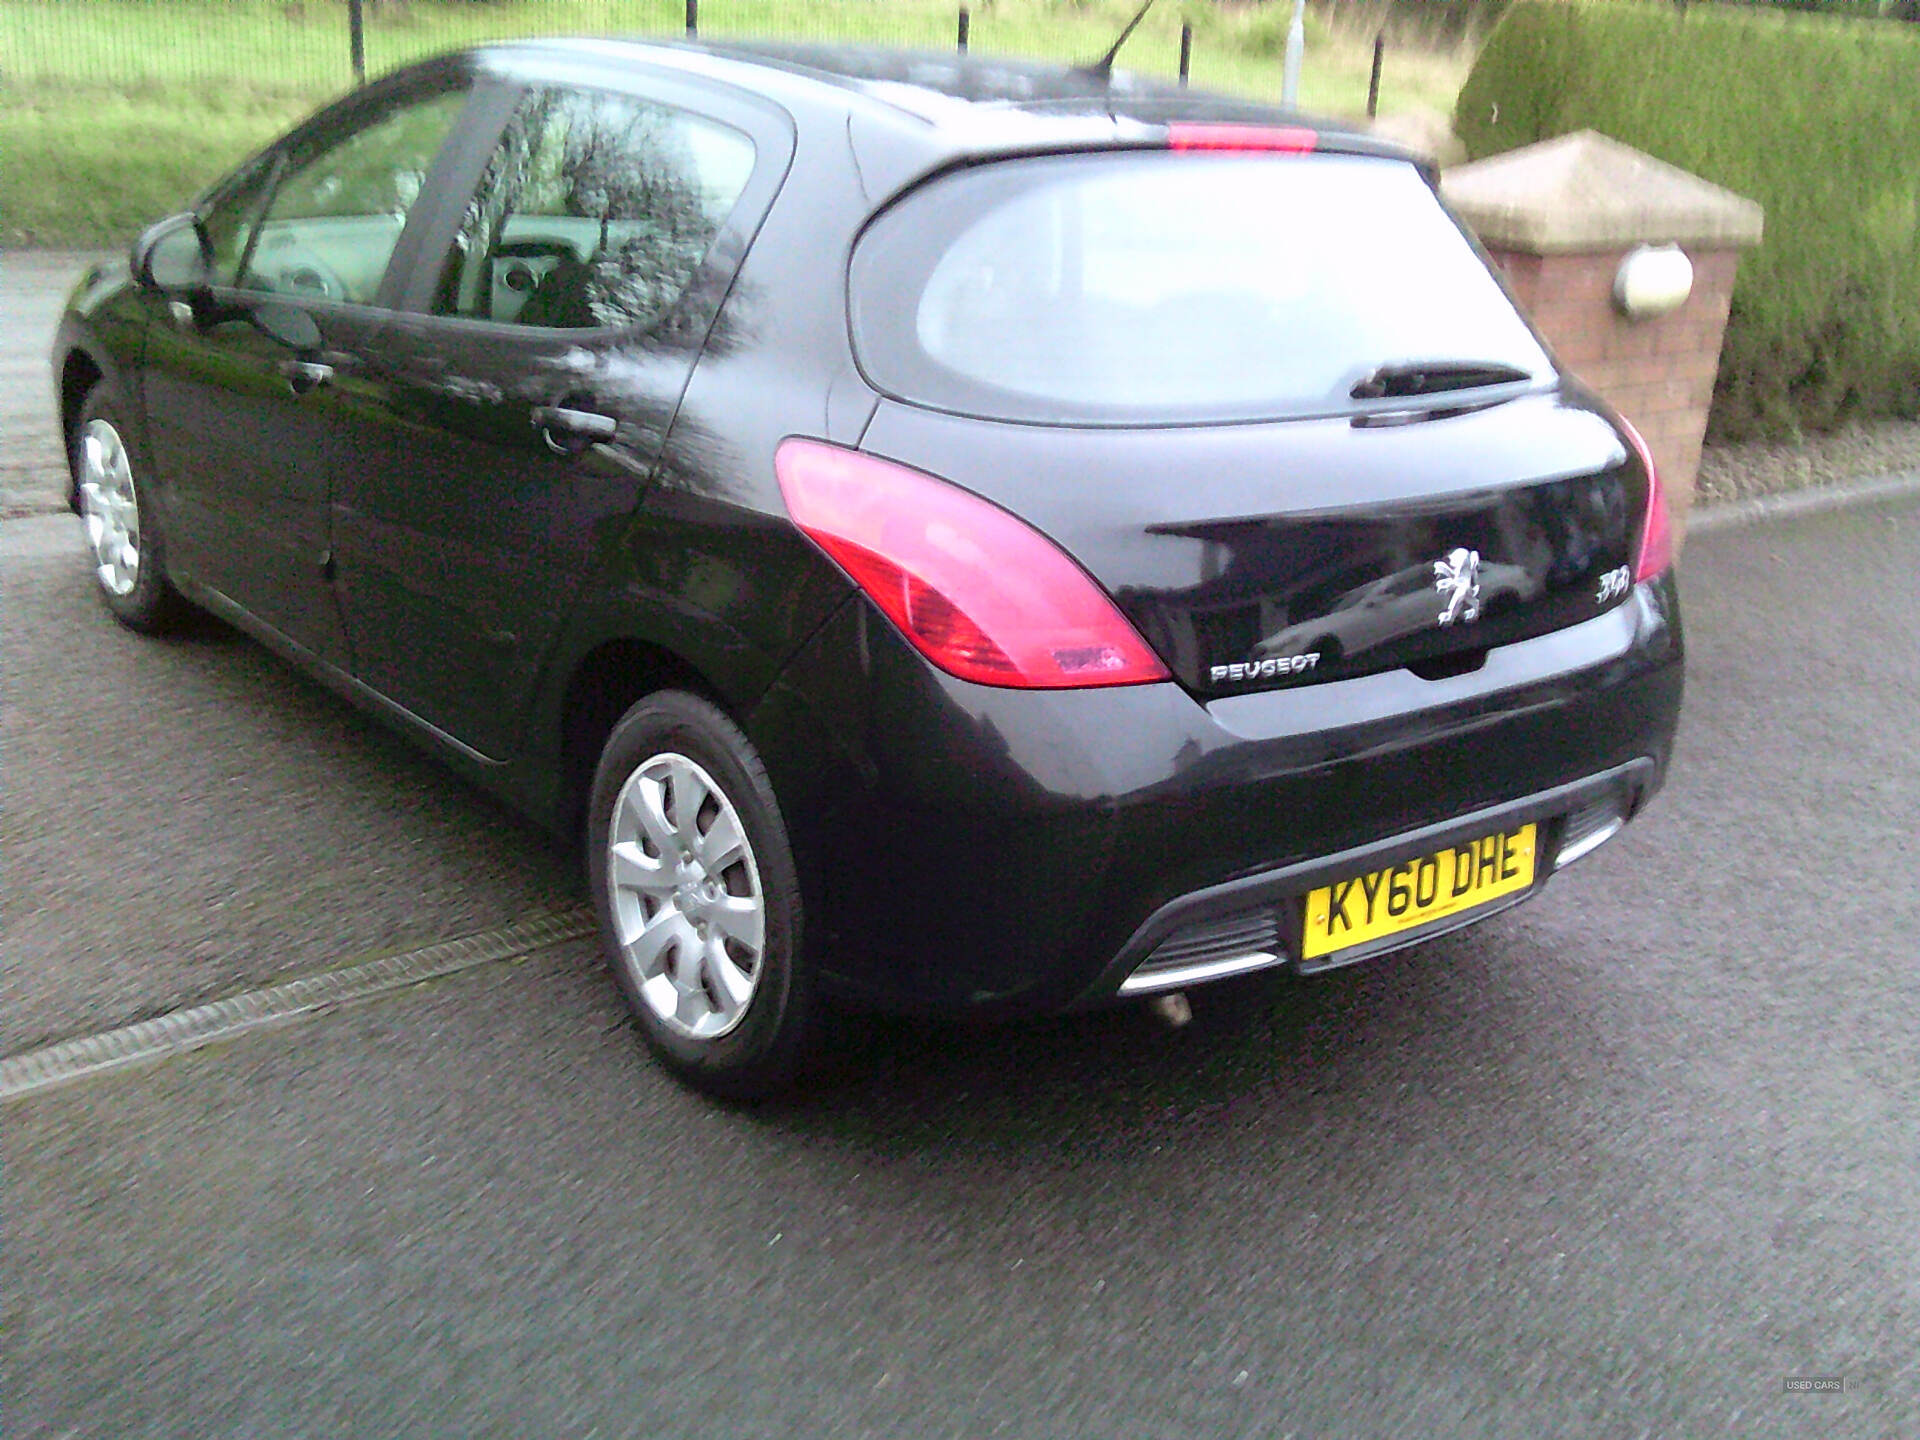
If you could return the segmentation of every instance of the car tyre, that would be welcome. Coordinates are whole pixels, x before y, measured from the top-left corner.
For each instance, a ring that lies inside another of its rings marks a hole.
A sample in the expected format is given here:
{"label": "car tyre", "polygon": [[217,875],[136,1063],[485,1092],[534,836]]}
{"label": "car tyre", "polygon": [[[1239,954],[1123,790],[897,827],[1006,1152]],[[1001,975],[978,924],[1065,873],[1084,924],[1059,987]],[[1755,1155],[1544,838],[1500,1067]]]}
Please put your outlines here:
{"label": "car tyre", "polygon": [[787,1085],[810,1046],[815,1006],[802,950],[802,908],[791,848],[771,782],[752,743],[718,707],[690,693],[663,690],[636,703],[615,726],[603,748],[589,799],[586,840],[589,875],[604,951],[646,1043],[673,1072],[706,1092],[730,1099],[756,1099]]}
{"label": "car tyre", "polygon": [[69,441],[79,514],[85,527],[97,588],[109,610],[122,624],[142,633],[159,633],[177,623],[187,607],[167,576],[164,543],[151,492],[127,438],[130,430],[103,386],[96,386],[84,400]]}

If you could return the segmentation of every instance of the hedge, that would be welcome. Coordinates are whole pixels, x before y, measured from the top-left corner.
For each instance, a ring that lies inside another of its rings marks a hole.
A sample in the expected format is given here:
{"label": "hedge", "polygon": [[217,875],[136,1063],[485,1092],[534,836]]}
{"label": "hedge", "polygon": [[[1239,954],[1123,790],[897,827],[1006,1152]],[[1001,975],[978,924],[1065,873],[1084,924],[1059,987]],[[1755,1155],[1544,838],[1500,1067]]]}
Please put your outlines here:
{"label": "hedge", "polygon": [[1766,207],[1766,239],[1741,262],[1711,422],[1717,439],[1828,429],[1849,416],[1920,416],[1920,32],[1907,25],[1704,5],[1641,4],[1634,0],[1516,0],[1485,45],[1457,101],[1455,127],[1474,159],[1580,129],[1593,129],[1753,199]]}

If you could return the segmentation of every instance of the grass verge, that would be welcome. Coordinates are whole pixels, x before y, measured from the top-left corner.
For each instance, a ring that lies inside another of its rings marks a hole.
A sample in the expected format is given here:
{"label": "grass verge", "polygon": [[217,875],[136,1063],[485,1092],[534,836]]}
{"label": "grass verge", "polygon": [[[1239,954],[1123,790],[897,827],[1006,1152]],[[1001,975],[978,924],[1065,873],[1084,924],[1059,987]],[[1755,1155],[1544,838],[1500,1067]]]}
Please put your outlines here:
{"label": "grass verge", "polygon": [[[0,245],[90,247],[121,244],[148,221],[173,210],[297,118],[351,86],[345,0],[0,0]],[[367,8],[366,57],[370,77],[438,51],[488,39],[535,34],[606,33],[673,37],[683,32],[684,0],[384,0]],[[1194,0],[1186,7],[1156,7],[1122,53],[1123,68],[1164,79],[1175,77],[1182,15],[1195,25],[1192,80],[1197,87],[1278,99],[1289,6],[1224,7]],[[954,45],[958,5],[947,0],[705,0],[700,9],[702,37],[820,39],[937,49]],[[973,0],[973,52],[1081,61],[1103,52],[1132,12],[1132,4],[1090,0]],[[1303,108],[1337,117],[1364,114],[1371,42],[1316,23],[1310,25],[1301,90]],[[1383,114],[1418,108],[1448,114],[1465,72],[1465,58],[1402,49],[1389,54],[1381,100]]]}

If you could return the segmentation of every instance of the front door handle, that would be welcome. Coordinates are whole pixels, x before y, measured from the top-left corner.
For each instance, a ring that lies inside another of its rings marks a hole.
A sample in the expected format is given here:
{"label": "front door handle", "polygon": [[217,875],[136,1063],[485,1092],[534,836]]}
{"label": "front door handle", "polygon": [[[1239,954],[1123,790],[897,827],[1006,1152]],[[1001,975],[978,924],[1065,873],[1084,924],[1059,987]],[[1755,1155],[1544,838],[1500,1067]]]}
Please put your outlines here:
{"label": "front door handle", "polygon": [[577,454],[591,444],[609,441],[617,434],[618,424],[616,418],[595,412],[557,406],[538,405],[531,409],[532,423],[539,428],[543,441],[553,453],[563,456]]}
{"label": "front door handle", "polygon": [[280,362],[276,367],[296,396],[308,394],[331,382],[335,374],[334,368],[328,364],[306,361],[288,360]]}

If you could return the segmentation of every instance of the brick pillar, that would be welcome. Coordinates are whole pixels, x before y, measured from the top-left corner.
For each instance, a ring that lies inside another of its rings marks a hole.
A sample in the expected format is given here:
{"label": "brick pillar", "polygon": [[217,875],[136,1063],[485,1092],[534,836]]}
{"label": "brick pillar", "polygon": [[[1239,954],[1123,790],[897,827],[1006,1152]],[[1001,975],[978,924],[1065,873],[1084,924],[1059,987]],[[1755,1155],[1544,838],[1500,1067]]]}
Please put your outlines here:
{"label": "brick pillar", "polygon": [[[1478,234],[1517,300],[1564,367],[1616,407],[1646,438],[1667,489],[1679,537],[1690,508],[1740,249],[1761,236],[1759,206],[1592,132],[1583,132],[1447,171],[1442,190],[1455,211]],[[1615,303],[1615,282],[1623,260],[1642,244],[1677,244],[1693,265],[1692,291],[1678,308],[1657,316],[1631,318]]]}

